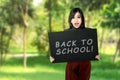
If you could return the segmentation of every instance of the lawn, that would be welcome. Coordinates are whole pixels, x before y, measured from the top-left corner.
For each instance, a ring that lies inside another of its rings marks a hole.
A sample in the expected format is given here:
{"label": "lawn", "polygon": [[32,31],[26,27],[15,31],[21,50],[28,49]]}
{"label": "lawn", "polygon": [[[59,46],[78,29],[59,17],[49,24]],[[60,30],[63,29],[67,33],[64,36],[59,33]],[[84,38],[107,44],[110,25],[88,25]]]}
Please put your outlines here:
{"label": "lawn", "polygon": [[[6,60],[3,66],[0,67],[0,80],[65,80],[65,69],[66,63],[56,63],[54,64],[49,62],[49,58],[45,56],[38,56],[36,57],[29,57],[27,60],[27,67],[25,70],[23,67],[23,58],[12,58],[6,59]],[[99,61],[93,61],[91,62],[92,64],[91,79],[89,80],[119,80],[120,76],[119,78],[120,72],[120,61],[119,61],[115,63],[114,64],[112,60],[113,56],[112,54],[108,54],[102,53],[100,54],[101,56],[101,60]]]}

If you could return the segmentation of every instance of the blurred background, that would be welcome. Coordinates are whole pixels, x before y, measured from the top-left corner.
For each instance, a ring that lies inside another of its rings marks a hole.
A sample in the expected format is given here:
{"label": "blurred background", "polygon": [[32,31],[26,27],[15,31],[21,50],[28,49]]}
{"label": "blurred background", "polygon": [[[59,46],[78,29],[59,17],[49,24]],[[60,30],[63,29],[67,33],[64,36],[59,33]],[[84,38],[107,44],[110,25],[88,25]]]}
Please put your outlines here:
{"label": "blurred background", "polygon": [[91,28],[95,28],[97,29],[98,37],[98,41],[99,53],[101,57],[101,61],[91,61],[92,63],[91,79],[89,80],[119,80],[120,70],[120,16],[120,0],[0,0],[0,80],[65,80],[65,71],[66,63],[58,63],[54,64],[49,62],[49,56],[50,52],[49,51],[48,32],[58,31],[62,31],[65,29],[69,28],[68,22],[68,18],[70,10],[74,7],[78,7],[82,9],[84,13],[85,19],[85,23],[86,27]]}

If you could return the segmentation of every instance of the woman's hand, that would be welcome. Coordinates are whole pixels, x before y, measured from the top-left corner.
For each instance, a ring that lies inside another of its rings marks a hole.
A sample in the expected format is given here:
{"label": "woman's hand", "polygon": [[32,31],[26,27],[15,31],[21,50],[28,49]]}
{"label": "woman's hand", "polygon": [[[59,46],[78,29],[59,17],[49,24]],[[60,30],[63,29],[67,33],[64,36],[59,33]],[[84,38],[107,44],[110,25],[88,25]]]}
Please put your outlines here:
{"label": "woman's hand", "polygon": [[100,60],[100,55],[96,55],[95,58],[98,60]]}
{"label": "woman's hand", "polygon": [[55,60],[51,55],[50,58],[50,62],[53,62]]}

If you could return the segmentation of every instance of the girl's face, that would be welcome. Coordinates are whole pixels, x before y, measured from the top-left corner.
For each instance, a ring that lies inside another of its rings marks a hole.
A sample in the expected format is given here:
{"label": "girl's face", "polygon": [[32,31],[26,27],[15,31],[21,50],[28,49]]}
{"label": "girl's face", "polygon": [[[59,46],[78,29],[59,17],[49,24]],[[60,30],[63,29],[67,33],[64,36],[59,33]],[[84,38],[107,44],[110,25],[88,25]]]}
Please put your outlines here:
{"label": "girl's face", "polygon": [[79,28],[82,22],[82,20],[81,16],[79,12],[76,12],[74,16],[71,20],[71,22],[74,28]]}

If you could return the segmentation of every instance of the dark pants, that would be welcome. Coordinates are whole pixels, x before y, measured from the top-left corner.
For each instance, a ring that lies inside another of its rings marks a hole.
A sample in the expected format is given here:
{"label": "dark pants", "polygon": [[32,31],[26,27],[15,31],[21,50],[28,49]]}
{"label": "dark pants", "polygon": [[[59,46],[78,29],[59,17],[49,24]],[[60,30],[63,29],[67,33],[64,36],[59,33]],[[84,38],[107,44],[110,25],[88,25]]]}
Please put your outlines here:
{"label": "dark pants", "polygon": [[91,66],[91,62],[89,61],[82,61],[80,62],[68,62],[66,66],[66,80],[89,80],[90,78]]}

